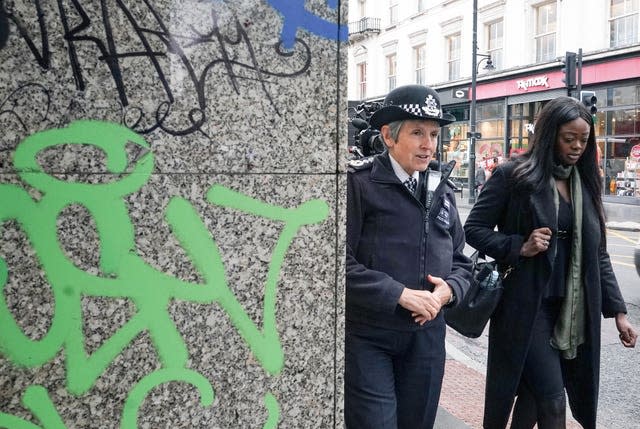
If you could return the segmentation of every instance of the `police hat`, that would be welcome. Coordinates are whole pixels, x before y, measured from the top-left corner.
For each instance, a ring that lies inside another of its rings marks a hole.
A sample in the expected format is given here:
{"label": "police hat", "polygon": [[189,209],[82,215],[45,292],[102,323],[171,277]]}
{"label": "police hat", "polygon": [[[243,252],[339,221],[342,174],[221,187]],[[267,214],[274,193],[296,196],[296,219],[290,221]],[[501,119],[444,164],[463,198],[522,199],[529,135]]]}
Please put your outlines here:
{"label": "police hat", "polygon": [[442,126],[454,121],[451,119],[444,119],[439,97],[436,91],[429,87],[421,85],[407,85],[396,88],[388,93],[383,102],[383,107],[374,113],[369,121],[372,128],[379,129],[384,125],[398,120],[417,119],[434,120]]}

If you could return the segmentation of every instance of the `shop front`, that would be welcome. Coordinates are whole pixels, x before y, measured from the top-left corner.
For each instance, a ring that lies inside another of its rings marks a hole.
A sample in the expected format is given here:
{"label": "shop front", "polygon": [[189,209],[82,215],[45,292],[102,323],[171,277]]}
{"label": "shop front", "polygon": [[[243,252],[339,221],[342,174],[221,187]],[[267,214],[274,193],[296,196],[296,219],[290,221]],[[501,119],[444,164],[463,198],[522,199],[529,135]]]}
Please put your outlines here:
{"label": "shop front", "polygon": [[[476,104],[476,129],[480,134],[480,138],[476,140],[476,164],[486,170],[492,167],[494,163],[501,162],[505,159],[505,105],[504,100]],[[448,126],[448,134],[445,138],[442,150],[444,163],[456,159],[456,163],[452,175],[462,180],[468,179],[469,142],[467,135],[469,124],[468,120],[459,120]],[[468,117],[468,105],[448,110],[458,118]]]}
{"label": "shop front", "polygon": [[598,98],[597,127],[596,133],[599,150],[602,173],[604,178],[604,191],[605,195],[624,197],[640,198],[640,134],[640,83],[636,82],[594,88]]}
{"label": "shop front", "polygon": [[[596,133],[604,194],[621,202],[640,204],[640,56],[582,65],[582,91],[594,91],[597,98],[597,112],[595,116]],[[512,156],[525,152],[528,148],[538,114],[546,102],[568,93],[562,81],[563,73],[559,69],[538,72],[485,83],[481,81],[476,87],[476,130],[481,134],[475,143],[476,170],[482,169],[489,175],[495,165]],[[456,159],[456,166],[453,174],[462,182],[468,182],[469,141],[467,134],[469,127],[469,103],[460,104],[460,100],[451,99],[451,105],[445,105],[445,109],[456,116],[457,121],[450,125],[443,140],[442,157],[445,162]],[[467,95],[468,91],[454,90],[450,93]]]}

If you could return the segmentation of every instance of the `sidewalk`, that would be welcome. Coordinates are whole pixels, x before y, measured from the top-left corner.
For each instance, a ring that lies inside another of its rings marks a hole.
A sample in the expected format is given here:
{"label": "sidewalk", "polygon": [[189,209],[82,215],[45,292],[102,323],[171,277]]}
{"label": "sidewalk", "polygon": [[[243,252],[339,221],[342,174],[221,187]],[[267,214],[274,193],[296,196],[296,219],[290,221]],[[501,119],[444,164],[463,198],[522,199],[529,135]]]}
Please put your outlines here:
{"label": "sidewalk", "polygon": [[482,422],[485,380],[485,375],[452,358],[448,352],[445,367],[445,372],[436,422],[434,429],[461,429],[482,428]]}
{"label": "sidewalk", "polygon": [[[485,379],[484,368],[466,356],[452,345],[447,342],[447,359],[445,365],[445,371],[439,406],[434,429],[482,429],[482,422],[484,402]],[[571,412],[567,410],[567,429],[580,429],[581,427],[571,416]]]}

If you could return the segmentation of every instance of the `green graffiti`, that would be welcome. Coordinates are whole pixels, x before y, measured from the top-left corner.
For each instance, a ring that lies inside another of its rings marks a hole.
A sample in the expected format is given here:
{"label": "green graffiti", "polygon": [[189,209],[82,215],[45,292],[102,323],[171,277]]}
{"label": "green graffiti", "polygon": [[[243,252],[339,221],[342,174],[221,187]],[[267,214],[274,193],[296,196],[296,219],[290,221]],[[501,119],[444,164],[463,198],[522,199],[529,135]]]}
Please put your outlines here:
{"label": "green graffiti", "polygon": [[265,405],[268,411],[269,416],[263,428],[264,429],[272,429],[276,428],[278,423],[279,417],[279,408],[278,403],[275,397],[269,392],[264,399]]}
{"label": "green graffiti", "polygon": [[40,421],[43,426],[37,426],[32,423],[8,414],[0,413],[0,428],[13,429],[64,429],[66,428],[55,408],[45,388],[39,385],[35,385],[27,388],[22,398],[22,402],[26,409],[30,409],[35,417]]}
{"label": "green graffiti", "polygon": [[200,374],[194,371],[185,369],[162,369],[154,372],[144,377],[134,388],[128,395],[123,411],[123,417],[121,421],[121,428],[126,429],[137,428],[137,414],[140,406],[150,391],[155,387],[167,382],[178,381],[186,382],[196,387],[200,394],[200,404],[204,407],[208,407],[213,403],[214,397],[214,392],[207,379]]}
{"label": "green graffiti", "polygon": [[[213,390],[205,378],[186,369],[188,350],[168,311],[171,300],[220,305],[264,369],[271,375],[278,374],[284,364],[284,355],[277,330],[275,315],[277,281],[286,253],[297,233],[303,226],[321,222],[328,216],[328,205],[322,200],[311,200],[295,208],[283,208],[265,203],[219,185],[211,186],[206,195],[208,203],[264,217],[284,224],[272,254],[265,286],[262,329],[255,325],[229,287],[219,248],[194,207],[184,198],[172,197],[164,215],[173,233],[203,278],[203,283],[193,283],[174,278],[147,265],[136,252],[134,229],[124,198],[146,184],[153,170],[154,159],[147,142],[139,135],[120,125],[96,121],[77,121],[65,128],[43,131],[26,138],[15,150],[14,165],[22,180],[42,192],[41,198],[36,201],[23,189],[17,185],[0,184],[0,201],[11,201],[0,206],[0,223],[15,220],[25,233],[50,284],[54,300],[54,312],[49,330],[40,340],[32,340],[23,333],[8,308],[3,291],[9,274],[5,261],[0,260],[0,353],[17,365],[37,367],[49,362],[60,350],[64,350],[68,391],[77,396],[87,392],[119,354],[142,332],[148,332],[163,368],[147,376],[134,387],[125,406],[122,428],[135,428],[137,410],[148,390],[159,382],[182,381],[194,385],[200,392],[202,406],[209,406],[213,399]],[[63,144],[88,144],[100,148],[107,156],[107,168],[119,180],[103,184],[91,184],[62,181],[44,172],[36,160],[41,150]],[[65,255],[58,242],[56,222],[60,213],[69,205],[81,205],[93,216],[100,243],[100,275],[91,274],[77,267]],[[135,304],[136,313],[90,355],[86,352],[83,335],[81,298],[92,297],[128,298]],[[269,419],[265,427],[276,427],[280,412],[275,397],[269,393],[265,398]],[[129,169],[125,146],[137,145],[146,153]],[[53,407],[45,391],[35,408],[48,410]],[[7,415],[0,413],[0,423],[7,424]]]}

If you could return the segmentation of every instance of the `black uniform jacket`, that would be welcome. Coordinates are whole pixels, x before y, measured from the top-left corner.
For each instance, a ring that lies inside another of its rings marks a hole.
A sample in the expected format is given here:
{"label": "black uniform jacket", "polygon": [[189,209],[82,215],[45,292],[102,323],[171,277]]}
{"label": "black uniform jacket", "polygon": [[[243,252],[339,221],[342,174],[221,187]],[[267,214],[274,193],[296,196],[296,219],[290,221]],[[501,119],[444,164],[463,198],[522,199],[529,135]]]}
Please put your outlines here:
{"label": "black uniform jacket", "polygon": [[433,286],[426,281],[427,274],[443,278],[452,287],[458,303],[469,286],[471,262],[463,253],[465,242],[464,233],[458,215],[452,190],[445,181],[440,182],[433,194],[431,207],[425,206],[426,196],[425,174],[421,172],[416,197],[399,181],[392,168],[387,152],[350,164],[347,178],[346,319],[390,329],[403,330],[421,329],[420,325],[414,322],[409,312],[397,304],[404,287],[421,290],[432,290]]}
{"label": "black uniform jacket", "polygon": [[[551,186],[539,193],[514,192],[510,178],[515,166],[513,161],[498,167],[485,185],[469,215],[464,227],[468,244],[494,258],[505,266],[516,267],[505,280],[503,297],[491,319],[489,331],[489,343],[484,428],[505,428],[520,379],[531,338],[532,326],[551,276],[552,267],[556,251],[557,216]],[[582,265],[587,311],[587,342],[579,347],[577,359],[564,361],[568,397],[574,417],[586,428],[595,428],[599,378],[601,314],[610,318],[620,312],[626,313],[626,307],[622,297],[604,244],[601,239],[598,213],[596,207],[583,185]],[[532,230],[548,226],[554,233],[548,250],[530,258],[519,257],[521,246]]]}

